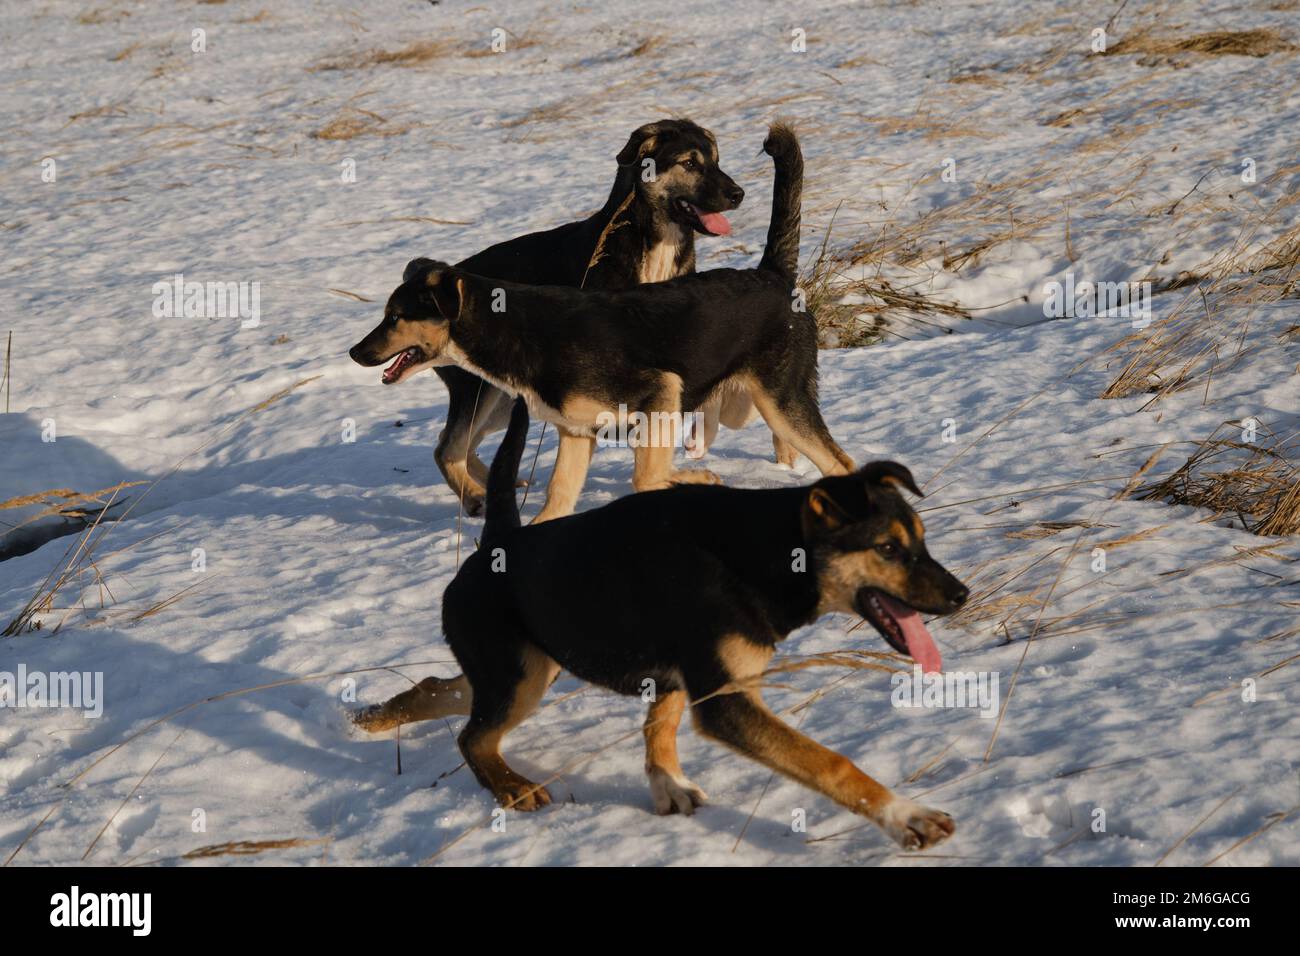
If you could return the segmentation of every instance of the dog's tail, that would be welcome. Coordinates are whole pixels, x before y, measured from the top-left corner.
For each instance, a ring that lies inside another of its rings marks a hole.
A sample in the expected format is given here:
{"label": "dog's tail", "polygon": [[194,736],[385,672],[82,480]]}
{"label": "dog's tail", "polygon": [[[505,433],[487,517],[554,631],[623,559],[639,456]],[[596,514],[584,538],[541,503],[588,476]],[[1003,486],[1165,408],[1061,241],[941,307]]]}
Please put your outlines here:
{"label": "dog's tail", "polygon": [[485,521],[481,539],[481,546],[507,531],[520,527],[520,514],[516,499],[516,489],[519,466],[525,446],[530,422],[526,401],[521,397],[516,399],[505,436],[491,463],[487,483],[485,501]]}
{"label": "dog's tail", "polygon": [[779,122],[771,124],[763,149],[774,159],[775,175],[772,211],[766,247],[758,268],[777,272],[793,286],[797,274],[800,233],[803,160],[799,142],[793,130],[786,124]]}

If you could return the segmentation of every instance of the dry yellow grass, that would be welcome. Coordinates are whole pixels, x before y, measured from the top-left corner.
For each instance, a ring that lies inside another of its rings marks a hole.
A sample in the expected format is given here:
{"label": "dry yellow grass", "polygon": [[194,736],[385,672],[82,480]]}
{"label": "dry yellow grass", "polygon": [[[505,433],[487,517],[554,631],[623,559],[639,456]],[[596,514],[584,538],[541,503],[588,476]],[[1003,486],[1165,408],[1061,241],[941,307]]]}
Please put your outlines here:
{"label": "dry yellow grass", "polygon": [[[360,70],[381,66],[412,68],[450,57],[479,58],[497,54],[490,42],[482,42],[469,45],[442,38],[413,41],[403,47],[391,50],[377,49],[360,51],[329,58],[309,68],[310,71]],[[534,37],[509,35],[504,54],[537,46],[541,42]]]}
{"label": "dry yellow grass", "polygon": [[1217,517],[1235,518],[1246,531],[1265,536],[1281,536],[1300,532],[1300,469],[1297,465],[1300,443],[1295,435],[1279,439],[1257,425],[1255,441],[1243,440],[1243,425],[1236,422],[1225,422],[1197,447],[1181,466],[1168,476],[1139,488],[1134,497],[1208,509]]}
{"label": "dry yellow grass", "polygon": [[1066,520],[1062,521],[1038,521],[1027,527],[1019,529],[1015,529],[1005,532],[1006,538],[1019,539],[1037,539],[1056,535],[1066,530],[1077,528],[1114,527],[1084,520]]}
{"label": "dry yellow grass", "polygon": [[419,125],[415,123],[395,123],[376,113],[355,107],[348,106],[341,110],[339,114],[323,126],[309,134],[311,138],[326,141],[347,141],[363,136],[391,137],[405,133]]}
{"label": "dry yellow grass", "polygon": [[77,23],[84,25],[98,25],[129,17],[130,11],[123,9],[106,8],[93,8],[77,16]]}
{"label": "dry yellow grass", "polygon": [[1107,48],[1105,55],[1143,54],[1149,56],[1166,56],[1189,53],[1217,56],[1228,55],[1262,57],[1277,53],[1294,51],[1298,48],[1274,29],[1260,29],[1240,31],[1213,31],[1181,39],[1158,35],[1150,30],[1143,30],[1124,37]]}
{"label": "dry yellow grass", "polygon": [[320,845],[329,841],[325,838],[312,839],[296,838],[253,841],[234,841],[201,847],[184,854],[182,858],[187,860],[202,859],[224,856],[244,856],[260,854],[269,850]]}
{"label": "dry yellow grass", "polygon": [[861,241],[846,249],[834,250],[830,247],[831,228],[827,228],[816,256],[802,272],[797,286],[804,292],[806,305],[816,319],[822,347],[852,347],[877,343],[898,321],[907,320],[942,331],[950,327],[944,323],[969,318],[969,313],[954,304],[922,292],[900,286],[877,273],[858,279],[871,265],[881,263],[892,247],[864,245]]}
{"label": "dry yellow grass", "polygon": [[421,65],[450,55],[454,50],[454,44],[444,39],[414,41],[406,46],[395,50],[369,50],[340,56],[323,61],[310,69],[314,71],[347,70],[365,69],[383,65],[410,67]]}

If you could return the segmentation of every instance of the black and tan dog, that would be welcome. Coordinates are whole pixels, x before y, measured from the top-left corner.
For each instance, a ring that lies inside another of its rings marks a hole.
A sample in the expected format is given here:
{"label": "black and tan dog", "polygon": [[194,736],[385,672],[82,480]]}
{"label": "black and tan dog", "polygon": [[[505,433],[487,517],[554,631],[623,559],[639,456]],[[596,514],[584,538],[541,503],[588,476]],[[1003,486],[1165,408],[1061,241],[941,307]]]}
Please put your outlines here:
{"label": "black and tan dog", "polygon": [[[457,268],[482,277],[538,285],[614,290],[667,279],[695,271],[694,235],[726,235],[731,229],[723,213],[739,206],[745,192],[720,168],[717,144],[712,132],[690,121],[668,119],[637,128],[617,155],[618,173],[603,208],[586,219],[498,243],[458,263]],[[435,450],[435,461],[471,516],[480,513],[486,469],[476,453],[482,439],[506,426],[510,403],[505,393],[456,365],[435,369],[449,390],[448,416]],[[704,411],[704,439],[711,441],[719,419],[731,428],[745,425],[751,405],[744,394],[732,393],[720,397]],[[396,371],[387,382],[403,381],[422,366],[410,365]],[[777,459],[792,464],[794,451],[777,443]]]}
{"label": "black and tan dog", "polygon": [[725,393],[746,392],[776,436],[804,454],[826,475],[848,473],[853,463],[832,439],[817,406],[817,325],[793,295],[799,238],[802,157],[794,132],[774,124],[763,147],[774,158],[776,177],[767,248],[756,270],[718,269],[614,293],[533,286],[485,278],[443,263],[420,258],[407,265],[401,286],[389,297],[383,321],[349,352],[355,361],[368,367],[390,362],[383,381],[399,381],[418,367],[451,362],[506,391],[524,395],[536,413],[559,426],[558,458],[538,522],[572,513],[583,483],[600,426],[633,413],[664,418],[670,425],[667,436],[636,446],[633,485],[640,492],[674,483],[717,481],[708,471],[673,471],[674,450],[680,436],[671,428],[674,419]]}
{"label": "black and tan dog", "polygon": [[783,723],[761,701],[760,683],[778,641],[830,611],[864,616],[894,649],[915,659],[928,671],[940,669],[940,654],[919,613],[946,615],[963,606],[968,590],[927,553],[922,522],[899,492],[919,493],[907,468],[892,462],[874,462],[849,475],[824,478],[811,486],[758,491],[696,486],[628,496],[603,507],[550,523],[520,527],[514,487],[529,421],[521,400],[489,475],[487,512],[481,548],[466,561],[443,595],[444,634],[467,678],[471,717],[459,736],[460,750],[479,781],[505,806],[528,811],[551,802],[548,792],[511,769],[500,754],[501,739],[532,712],[560,668],[590,682],[630,696],[655,688],[645,726],[647,772],[656,811],[691,813],[705,796],[683,774],[676,751],[677,723],[688,705],[698,731],[872,819],[905,849],[927,848],[951,835],[951,817],[896,795],[850,762]]}

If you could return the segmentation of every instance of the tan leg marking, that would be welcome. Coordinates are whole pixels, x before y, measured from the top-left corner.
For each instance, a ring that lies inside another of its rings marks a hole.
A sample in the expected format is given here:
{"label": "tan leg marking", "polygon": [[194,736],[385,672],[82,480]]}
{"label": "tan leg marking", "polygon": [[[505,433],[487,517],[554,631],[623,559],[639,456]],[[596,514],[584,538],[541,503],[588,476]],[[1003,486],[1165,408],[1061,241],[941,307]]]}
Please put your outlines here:
{"label": "tan leg marking", "polygon": [[789,467],[793,467],[797,461],[798,455],[798,450],[775,433],[773,433],[773,444],[776,462]]}
{"label": "tan leg marking", "polygon": [[[784,723],[768,710],[755,686],[729,694],[721,694],[695,704],[692,715],[700,732],[821,793],[845,807],[874,821],[905,849],[921,849],[942,841],[953,832],[954,825],[948,814],[925,808],[898,796],[857,768],[849,759],[821,745]],[[737,685],[752,683],[762,672],[771,653],[763,647],[740,637],[727,637],[719,645],[719,657]]]}
{"label": "tan leg marking", "polygon": [[359,710],[352,715],[353,723],[372,734],[395,727],[401,724],[469,714],[472,700],[472,690],[463,674],[449,679],[430,677],[421,681],[415,686],[382,703]]}
{"label": "tan leg marking", "polygon": [[460,736],[460,746],[467,763],[481,784],[492,792],[502,806],[523,811],[535,810],[551,802],[551,796],[546,789],[535,784],[511,769],[500,753],[500,745],[504,736],[533,712],[560,670],[559,665],[543,652],[527,644],[523,653],[524,677],[516,686],[509,710],[499,724],[489,727],[467,727]]}
{"label": "tan leg marking", "polygon": [[481,509],[485,491],[488,468],[477,455],[477,448],[486,435],[504,428],[508,422],[510,407],[509,397],[494,387],[485,384],[472,413],[472,428],[461,434],[452,435],[435,449],[435,460],[454,493],[464,502],[468,512],[475,515]]}
{"label": "tan leg marking", "polygon": [[508,395],[496,389],[489,390],[485,387],[485,393],[475,416],[474,429],[470,437],[466,463],[472,480],[485,488],[489,469],[477,454],[477,448],[487,435],[505,428],[508,423],[512,403]]}
{"label": "tan leg marking", "polygon": [[[640,446],[634,449],[633,487],[638,492],[662,489],[674,483],[702,483],[719,484],[721,479],[708,470],[673,470],[673,459],[676,447],[680,442],[676,427],[662,427],[653,444]],[[655,412],[678,416],[674,421],[680,421],[682,379],[674,373],[665,373],[659,395],[640,411],[651,417]]]}
{"label": "tan leg marking", "polygon": [[824,476],[850,474],[854,468],[853,460],[831,439],[803,431],[795,427],[779,409],[768,393],[755,381],[751,380],[750,393],[756,406],[776,437],[788,443],[811,460]]}
{"label": "tan leg marking", "polygon": [[584,483],[595,445],[595,437],[570,432],[559,427],[559,444],[555,466],[547,490],[547,497],[543,508],[532,523],[539,523],[572,514]]}
{"label": "tan leg marking", "polygon": [[650,704],[643,730],[646,747],[645,769],[648,776],[655,813],[663,815],[679,812],[688,816],[707,801],[707,795],[685,777],[679,762],[676,741],[679,724],[686,702],[686,692],[679,690],[662,695]]}

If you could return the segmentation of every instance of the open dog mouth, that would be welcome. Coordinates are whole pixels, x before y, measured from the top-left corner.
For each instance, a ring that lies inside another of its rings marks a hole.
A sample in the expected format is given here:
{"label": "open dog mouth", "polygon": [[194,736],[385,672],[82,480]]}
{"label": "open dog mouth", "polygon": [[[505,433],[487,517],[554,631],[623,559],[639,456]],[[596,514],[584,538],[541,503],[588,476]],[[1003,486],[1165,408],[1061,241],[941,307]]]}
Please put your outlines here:
{"label": "open dog mouth", "polygon": [[913,658],[922,668],[923,672],[939,672],[942,668],[941,656],[933,638],[916,610],[874,588],[864,587],[857,592],[855,604],[859,613],[868,620],[894,649]]}
{"label": "open dog mouth", "polygon": [[730,224],[726,217],[720,212],[704,212],[697,206],[684,199],[678,199],[677,203],[679,208],[693,227],[699,231],[709,235],[719,236],[728,235],[731,230]]}
{"label": "open dog mouth", "polygon": [[387,384],[392,384],[400,381],[404,373],[413,366],[425,361],[423,351],[417,346],[412,346],[398,353],[392,361],[384,370],[382,374],[382,383]]}

